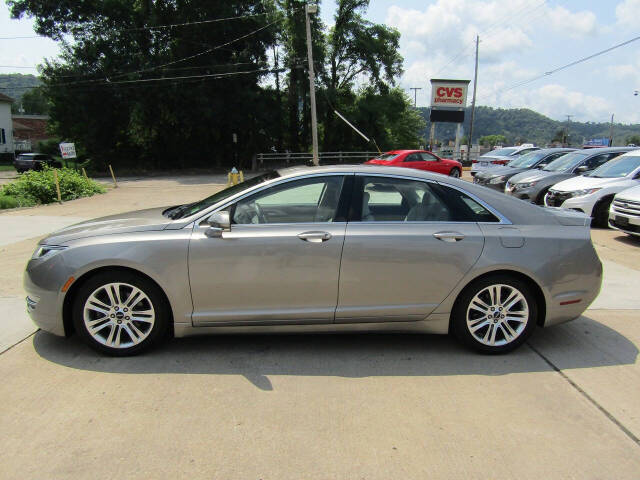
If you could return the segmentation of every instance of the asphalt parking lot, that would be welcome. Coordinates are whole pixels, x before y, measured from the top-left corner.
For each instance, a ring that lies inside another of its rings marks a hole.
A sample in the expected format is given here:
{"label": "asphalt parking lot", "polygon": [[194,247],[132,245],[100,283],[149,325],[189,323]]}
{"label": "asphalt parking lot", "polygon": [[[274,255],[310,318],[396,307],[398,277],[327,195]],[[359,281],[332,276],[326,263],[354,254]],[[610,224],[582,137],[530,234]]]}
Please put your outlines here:
{"label": "asphalt parking lot", "polygon": [[74,338],[66,339],[35,331],[24,310],[21,276],[27,259],[44,233],[79,220],[127,210],[194,201],[219,189],[220,176],[124,180],[107,194],[66,203],[0,213],[0,379],[0,453],[0,478],[101,478],[382,479],[398,478],[523,479],[636,479],[640,477],[640,297],[636,294],[640,276],[640,242],[612,230],[592,230],[592,237],[606,271],[602,293],[580,320],[538,331],[526,345],[507,356],[482,356],[464,350],[447,336],[397,335],[287,335],[217,336],[174,340],[162,348],[140,357],[115,359],[98,356]]}

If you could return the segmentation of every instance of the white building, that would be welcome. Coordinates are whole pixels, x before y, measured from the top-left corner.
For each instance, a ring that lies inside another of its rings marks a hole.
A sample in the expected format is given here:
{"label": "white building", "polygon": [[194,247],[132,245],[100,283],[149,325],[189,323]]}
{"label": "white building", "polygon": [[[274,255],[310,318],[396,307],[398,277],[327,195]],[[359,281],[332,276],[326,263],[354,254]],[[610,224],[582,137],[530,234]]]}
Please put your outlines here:
{"label": "white building", "polygon": [[13,124],[12,120],[11,107],[13,100],[9,97],[1,93],[0,94],[0,156],[5,156],[2,154],[13,154],[14,150],[13,137]]}

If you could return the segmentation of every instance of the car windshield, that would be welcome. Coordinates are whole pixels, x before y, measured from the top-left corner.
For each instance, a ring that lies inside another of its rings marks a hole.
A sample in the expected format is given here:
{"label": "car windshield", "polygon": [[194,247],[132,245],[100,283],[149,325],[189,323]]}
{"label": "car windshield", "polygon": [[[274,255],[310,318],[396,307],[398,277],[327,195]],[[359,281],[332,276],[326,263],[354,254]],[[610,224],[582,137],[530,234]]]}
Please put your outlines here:
{"label": "car windshield", "polygon": [[229,187],[214,194],[200,201],[194,203],[177,206],[164,211],[163,215],[167,216],[172,219],[177,219],[187,217],[197,213],[236,194],[241,192],[246,189],[250,188],[280,176],[277,171],[271,171],[264,174],[254,177],[243,182]]}
{"label": "car windshield", "polygon": [[486,157],[501,156],[508,156],[514,153],[517,149],[515,148],[503,148],[495,150],[494,150],[487,153],[481,156],[483,157],[488,156]]}
{"label": "car windshield", "polygon": [[523,155],[511,161],[506,165],[512,168],[529,168],[534,166],[543,158],[547,156],[547,154],[538,151],[534,151]]}
{"label": "car windshield", "polygon": [[545,171],[558,172],[562,172],[566,171],[571,170],[588,156],[588,153],[583,153],[573,152],[562,156],[553,161],[546,166],[543,170]]}
{"label": "car windshield", "polygon": [[385,153],[374,159],[375,160],[387,161],[391,161],[398,157],[399,154],[393,153]]}
{"label": "car windshield", "polygon": [[627,157],[620,157],[606,163],[585,176],[600,178],[614,178],[625,177],[640,166],[640,156],[629,156]]}

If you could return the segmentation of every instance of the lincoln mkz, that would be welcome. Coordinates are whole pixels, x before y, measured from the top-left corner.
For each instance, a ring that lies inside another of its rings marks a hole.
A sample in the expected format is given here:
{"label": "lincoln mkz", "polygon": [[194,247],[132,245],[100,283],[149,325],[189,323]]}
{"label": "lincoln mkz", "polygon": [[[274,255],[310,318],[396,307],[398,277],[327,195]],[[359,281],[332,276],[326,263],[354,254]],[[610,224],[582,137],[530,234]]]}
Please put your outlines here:
{"label": "lincoln mkz", "polygon": [[363,165],[275,170],[228,188],[196,203],[132,212],[80,223],[55,232],[41,241],[25,271],[26,307],[38,327],[58,335],[78,334],[89,346],[110,355],[136,355],[167,337],[217,333],[382,331],[453,334],[465,345],[487,353],[503,353],[520,346],[539,325],[545,327],[578,318],[599,293],[603,268],[591,243],[588,216],[568,210],[542,208],[456,178],[411,169]]}

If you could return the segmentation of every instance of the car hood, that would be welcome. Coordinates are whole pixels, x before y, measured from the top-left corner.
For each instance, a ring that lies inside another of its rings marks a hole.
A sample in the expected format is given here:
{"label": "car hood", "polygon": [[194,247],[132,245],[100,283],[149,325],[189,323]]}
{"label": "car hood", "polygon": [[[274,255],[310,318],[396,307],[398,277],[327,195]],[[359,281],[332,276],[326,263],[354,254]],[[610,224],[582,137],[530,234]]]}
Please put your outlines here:
{"label": "car hood", "polygon": [[43,243],[57,245],[63,245],[67,242],[87,237],[145,231],[163,230],[172,220],[163,216],[162,213],[167,207],[156,208],[134,211],[95,219],[78,223],[64,228],[52,233],[39,242]]}
{"label": "car hood", "polygon": [[534,170],[527,170],[511,178],[511,183],[527,183],[541,180],[548,177],[560,175],[561,176],[566,174],[562,172],[553,172],[542,170],[532,169]]}
{"label": "car hood", "polygon": [[640,184],[631,188],[627,188],[616,195],[616,199],[621,199],[633,201],[640,201]]}
{"label": "car hood", "polygon": [[506,166],[499,166],[489,170],[480,172],[475,175],[480,178],[493,178],[501,176],[506,175],[514,174],[523,171],[523,169],[514,168]]}
{"label": "car hood", "polygon": [[554,185],[553,190],[566,192],[591,188],[598,188],[634,186],[638,182],[625,177],[619,178],[602,178],[583,176],[579,176],[565,180]]}

